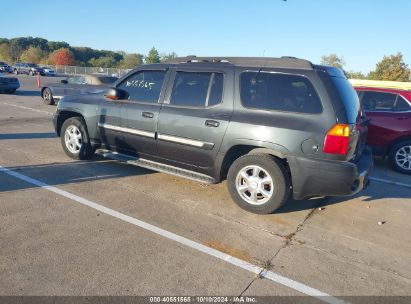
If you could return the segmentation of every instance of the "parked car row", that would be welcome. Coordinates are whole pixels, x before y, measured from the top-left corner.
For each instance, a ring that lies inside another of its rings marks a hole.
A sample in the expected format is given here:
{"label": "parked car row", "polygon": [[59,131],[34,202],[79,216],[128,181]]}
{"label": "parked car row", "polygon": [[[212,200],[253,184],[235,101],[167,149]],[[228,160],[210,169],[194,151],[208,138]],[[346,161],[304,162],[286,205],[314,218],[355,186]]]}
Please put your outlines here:
{"label": "parked car row", "polygon": [[55,70],[49,67],[42,67],[36,64],[32,63],[16,63],[12,66],[10,66],[6,63],[4,62],[0,62],[0,72],[6,73],[23,74],[31,75],[31,76],[39,74],[43,76],[54,76],[56,75]]}

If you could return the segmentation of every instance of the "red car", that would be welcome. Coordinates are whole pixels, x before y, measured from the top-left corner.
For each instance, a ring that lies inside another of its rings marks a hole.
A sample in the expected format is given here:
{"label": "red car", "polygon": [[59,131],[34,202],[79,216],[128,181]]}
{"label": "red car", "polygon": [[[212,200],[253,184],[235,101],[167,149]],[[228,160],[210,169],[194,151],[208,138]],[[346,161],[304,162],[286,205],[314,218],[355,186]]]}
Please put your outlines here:
{"label": "red car", "polygon": [[368,137],[367,141],[368,145],[372,146],[374,154],[384,157],[388,156],[392,165],[396,170],[407,174],[411,174],[411,91],[396,89],[391,89],[368,87],[355,87],[358,94],[367,118],[371,119],[368,128]]}

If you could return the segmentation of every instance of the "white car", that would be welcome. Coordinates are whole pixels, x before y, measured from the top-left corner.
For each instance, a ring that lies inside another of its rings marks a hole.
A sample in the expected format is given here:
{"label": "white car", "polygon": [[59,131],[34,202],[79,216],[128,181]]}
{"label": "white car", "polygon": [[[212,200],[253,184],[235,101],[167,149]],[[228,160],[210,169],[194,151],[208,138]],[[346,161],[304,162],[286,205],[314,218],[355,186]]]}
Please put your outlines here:
{"label": "white car", "polygon": [[43,67],[44,72],[45,76],[54,76],[52,77],[56,76],[56,75],[55,71],[51,68],[47,67]]}

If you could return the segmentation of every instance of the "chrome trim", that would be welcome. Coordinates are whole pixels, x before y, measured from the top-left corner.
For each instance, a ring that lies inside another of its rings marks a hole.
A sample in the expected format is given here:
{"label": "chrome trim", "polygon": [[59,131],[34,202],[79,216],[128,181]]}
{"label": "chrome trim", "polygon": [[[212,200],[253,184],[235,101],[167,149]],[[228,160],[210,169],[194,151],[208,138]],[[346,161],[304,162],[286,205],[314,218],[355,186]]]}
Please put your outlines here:
{"label": "chrome trim", "polygon": [[61,99],[65,96],[53,96],[54,99]]}
{"label": "chrome trim", "polygon": [[98,122],[98,127],[99,127],[115,131],[137,135],[151,138],[155,138],[155,134],[156,133],[147,131],[135,129],[122,127],[108,124]]}
{"label": "chrome trim", "polygon": [[214,145],[213,143],[209,143],[196,140],[179,137],[168,135],[162,134],[158,134],[158,139],[173,142],[183,144],[200,148],[203,148],[207,146],[209,147],[209,146],[213,147]]}

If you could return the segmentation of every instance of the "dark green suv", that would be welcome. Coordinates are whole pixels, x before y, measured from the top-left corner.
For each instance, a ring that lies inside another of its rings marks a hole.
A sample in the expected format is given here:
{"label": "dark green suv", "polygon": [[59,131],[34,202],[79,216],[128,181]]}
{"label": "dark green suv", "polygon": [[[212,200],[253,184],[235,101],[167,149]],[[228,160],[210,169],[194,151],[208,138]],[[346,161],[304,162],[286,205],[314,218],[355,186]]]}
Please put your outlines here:
{"label": "dark green suv", "polygon": [[363,116],[357,95],[341,70],[331,67],[314,65],[308,61],[289,57],[281,58],[214,58],[189,56],[175,59],[166,63],[141,66],[133,70],[116,82],[107,94],[87,94],[62,98],[54,116],[54,125],[67,155],[75,159],[88,159],[98,149],[103,155],[125,161],[131,164],[177,175],[207,183],[216,183],[227,179],[228,188],[233,199],[240,207],[255,213],[272,213],[286,201],[291,193],[296,200],[313,196],[346,195],[357,193],[368,183],[367,175],[373,163],[370,150],[365,144],[367,132],[367,121]]}

